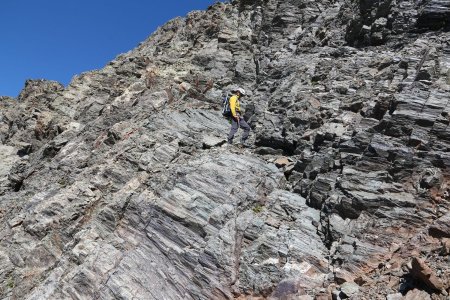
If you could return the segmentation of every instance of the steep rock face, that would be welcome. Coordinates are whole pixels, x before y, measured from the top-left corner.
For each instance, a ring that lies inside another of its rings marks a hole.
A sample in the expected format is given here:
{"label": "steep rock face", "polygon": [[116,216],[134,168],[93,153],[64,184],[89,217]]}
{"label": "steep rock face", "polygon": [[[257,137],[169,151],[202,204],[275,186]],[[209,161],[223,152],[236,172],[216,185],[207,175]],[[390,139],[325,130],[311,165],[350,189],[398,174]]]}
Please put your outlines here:
{"label": "steep rock face", "polygon": [[450,27],[450,1],[446,0],[442,1],[435,0],[427,2],[423,8],[419,15],[418,22],[418,27],[423,28],[434,29],[438,29],[443,28],[449,31]]}
{"label": "steep rock face", "polygon": [[[17,100],[0,98],[0,236],[0,291],[3,298],[44,299],[228,299],[254,296],[278,299],[309,298],[395,299],[399,297],[445,299],[449,292],[449,193],[450,35],[444,31],[426,31],[446,29],[446,1],[413,2],[409,1],[240,1],[216,5],[170,21],[132,51],[119,56],[103,69],[79,75],[65,88],[58,83],[42,80],[28,81]],[[252,150],[223,146],[229,125],[218,112],[222,93],[240,84],[250,95],[242,100],[252,129]]]}

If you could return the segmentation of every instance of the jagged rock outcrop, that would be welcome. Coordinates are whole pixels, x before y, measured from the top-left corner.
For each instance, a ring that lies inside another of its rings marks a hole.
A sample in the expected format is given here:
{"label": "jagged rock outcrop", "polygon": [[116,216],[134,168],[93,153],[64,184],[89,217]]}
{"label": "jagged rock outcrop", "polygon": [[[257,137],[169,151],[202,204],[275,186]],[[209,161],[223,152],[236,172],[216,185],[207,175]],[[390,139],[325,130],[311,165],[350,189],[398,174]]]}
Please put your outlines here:
{"label": "jagged rock outcrop", "polygon": [[[205,11],[196,11],[168,22],[132,51],[120,55],[103,69],[80,74],[66,87],[52,81],[29,80],[17,99],[0,97],[0,295],[6,299],[239,299],[254,297],[278,299],[446,299],[450,291],[449,241],[450,181],[450,39],[446,1],[320,1],[243,0],[216,4]],[[239,84],[250,94],[244,99],[245,115],[252,127],[251,150],[224,146],[229,125],[219,112],[222,93]]]}

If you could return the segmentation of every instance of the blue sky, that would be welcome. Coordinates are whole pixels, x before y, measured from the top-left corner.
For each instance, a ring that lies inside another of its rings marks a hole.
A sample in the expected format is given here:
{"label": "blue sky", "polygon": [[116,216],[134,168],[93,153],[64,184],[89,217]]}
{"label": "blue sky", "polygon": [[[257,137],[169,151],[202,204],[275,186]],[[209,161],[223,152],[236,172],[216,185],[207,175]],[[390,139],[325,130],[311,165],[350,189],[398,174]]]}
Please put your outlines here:
{"label": "blue sky", "polygon": [[67,85],[73,76],[82,72],[101,68],[118,55],[132,49],[145,39],[161,25],[173,18],[179,16],[185,16],[189,11],[206,8],[217,1],[211,0],[75,0],[0,0],[0,96],[17,96],[24,85],[25,79],[44,79],[55,80]]}

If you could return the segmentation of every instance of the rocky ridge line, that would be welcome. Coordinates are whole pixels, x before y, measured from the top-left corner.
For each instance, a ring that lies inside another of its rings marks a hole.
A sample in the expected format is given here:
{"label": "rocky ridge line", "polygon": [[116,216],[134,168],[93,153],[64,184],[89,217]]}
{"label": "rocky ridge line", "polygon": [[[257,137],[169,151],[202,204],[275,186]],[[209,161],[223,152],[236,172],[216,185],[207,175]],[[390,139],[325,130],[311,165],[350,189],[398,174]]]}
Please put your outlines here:
{"label": "rocky ridge line", "polygon": [[[169,22],[133,50],[118,57],[103,69],[79,75],[68,87],[46,80],[28,81],[17,99],[0,98],[0,128],[0,259],[1,297],[8,299],[115,299],[225,299],[254,297],[280,299],[447,299],[449,291],[449,191],[450,37],[448,33],[448,1],[277,1],[238,1],[220,3]],[[238,84],[249,90],[246,117],[252,125],[254,150],[229,149],[222,145],[229,126],[218,111],[222,92]]]}

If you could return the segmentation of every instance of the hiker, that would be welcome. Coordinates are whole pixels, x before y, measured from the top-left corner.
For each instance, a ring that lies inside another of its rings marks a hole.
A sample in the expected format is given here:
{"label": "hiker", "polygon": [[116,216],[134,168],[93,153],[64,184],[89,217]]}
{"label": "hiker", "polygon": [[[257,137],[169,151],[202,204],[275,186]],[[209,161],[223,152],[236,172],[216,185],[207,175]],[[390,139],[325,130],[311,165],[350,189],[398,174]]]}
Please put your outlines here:
{"label": "hiker", "polygon": [[239,99],[245,96],[245,89],[239,88],[230,92],[234,95],[232,95],[229,100],[229,105],[231,113],[231,128],[228,137],[228,144],[232,144],[234,136],[240,127],[244,130],[244,132],[241,138],[241,145],[246,147],[245,142],[249,135],[250,127],[241,115],[240,104]]}

